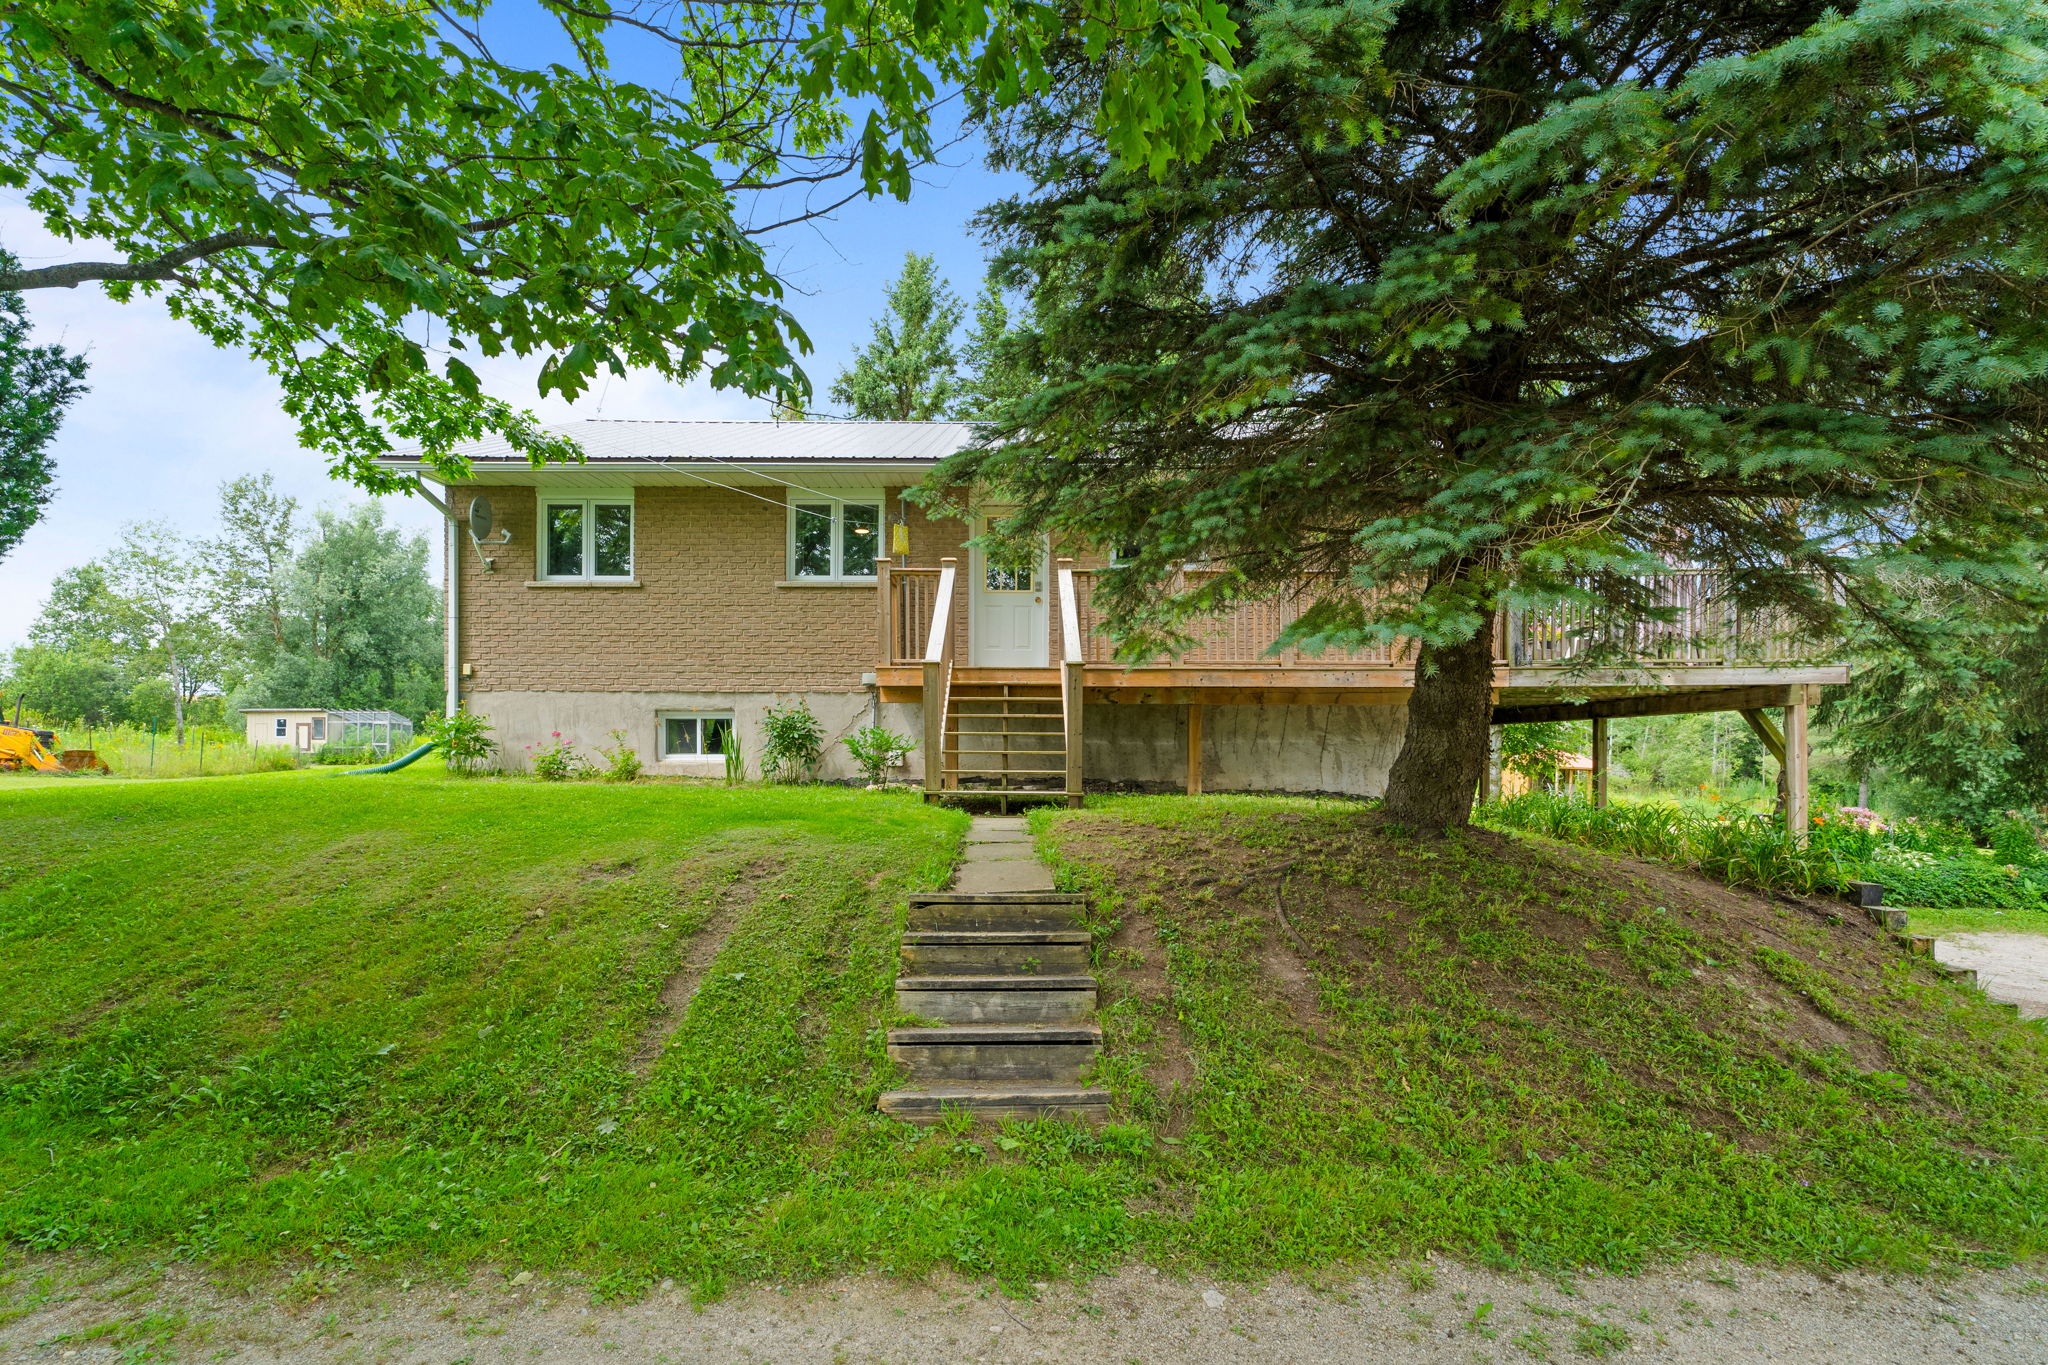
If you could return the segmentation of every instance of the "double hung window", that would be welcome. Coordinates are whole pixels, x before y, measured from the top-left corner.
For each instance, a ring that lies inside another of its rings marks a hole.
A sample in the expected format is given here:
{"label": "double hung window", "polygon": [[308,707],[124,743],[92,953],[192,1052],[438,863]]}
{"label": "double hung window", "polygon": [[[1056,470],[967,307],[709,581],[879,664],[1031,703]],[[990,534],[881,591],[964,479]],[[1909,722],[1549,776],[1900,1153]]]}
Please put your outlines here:
{"label": "double hung window", "polygon": [[574,497],[545,496],[541,502],[541,578],[547,580],[630,580],[633,575],[633,504],[629,495]]}
{"label": "double hung window", "polygon": [[865,581],[875,578],[880,551],[882,498],[879,494],[832,498],[792,493],[790,501],[789,524],[789,577],[793,579]]}

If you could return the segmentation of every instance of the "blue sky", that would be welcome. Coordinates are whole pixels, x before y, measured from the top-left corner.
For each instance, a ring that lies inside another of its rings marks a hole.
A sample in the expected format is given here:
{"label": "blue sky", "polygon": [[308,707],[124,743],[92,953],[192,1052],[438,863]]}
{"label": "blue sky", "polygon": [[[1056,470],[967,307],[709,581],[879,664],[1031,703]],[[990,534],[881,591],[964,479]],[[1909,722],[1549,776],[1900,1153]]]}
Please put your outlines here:
{"label": "blue sky", "polygon": [[[73,406],[54,445],[59,489],[43,520],[0,565],[0,648],[22,642],[55,574],[106,551],[128,522],[161,518],[194,535],[212,531],[219,484],[238,475],[267,471],[306,507],[359,501],[362,494],[327,477],[323,457],[301,449],[266,371],[235,353],[218,350],[148,299],[121,305],[86,287],[33,292],[25,297],[39,340],[54,340],[90,356],[90,392]],[[983,204],[1015,189],[1021,182],[982,170],[977,147],[964,143],[924,173],[909,202],[856,200],[830,221],[787,231],[769,257],[792,290],[788,302],[816,348],[803,362],[820,396],[863,340],[906,251],[930,254],[966,299],[978,290],[985,254],[968,221]],[[644,376],[599,383],[576,405],[538,398],[534,382],[539,364],[507,361],[478,369],[494,392],[555,421],[579,417],[700,419],[765,418],[767,405],[696,382],[682,387]],[[0,242],[29,265],[95,258],[95,244],[53,240],[15,194],[0,193]],[[510,9],[488,33],[501,56],[527,62],[542,54],[526,16]],[[434,529],[433,513],[418,499],[385,499],[392,519],[426,532]],[[655,84],[657,56],[627,53],[622,74]]]}

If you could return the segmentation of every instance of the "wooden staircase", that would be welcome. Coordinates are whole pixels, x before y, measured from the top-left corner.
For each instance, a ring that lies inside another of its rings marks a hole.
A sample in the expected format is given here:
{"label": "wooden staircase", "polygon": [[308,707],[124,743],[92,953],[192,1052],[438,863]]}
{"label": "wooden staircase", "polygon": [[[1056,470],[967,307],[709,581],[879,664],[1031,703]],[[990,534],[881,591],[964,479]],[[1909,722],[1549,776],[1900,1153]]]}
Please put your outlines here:
{"label": "wooden staircase", "polygon": [[1090,935],[1074,923],[1080,895],[1050,892],[950,892],[912,896],[896,986],[897,1011],[929,1023],[889,1029],[888,1053],[907,1072],[908,1087],[881,1095],[879,1109],[912,1122],[936,1122],[949,1109],[984,1118],[1034,1118],[1060,1114],[1096,1118],[1107,1115],[1108,1093],[1081,1083],[1100,1048],[1100,1027],[1093,1022],[1098,984],[1088,971]]}
{"label": "wooden staircase", "polygon": [[1066,718],[1059,679],[1049,672],[1047,681],[976,681],[956,676],[947,699],[943,754],[945,787],[957,790],[1064,795],[1067,788]]}

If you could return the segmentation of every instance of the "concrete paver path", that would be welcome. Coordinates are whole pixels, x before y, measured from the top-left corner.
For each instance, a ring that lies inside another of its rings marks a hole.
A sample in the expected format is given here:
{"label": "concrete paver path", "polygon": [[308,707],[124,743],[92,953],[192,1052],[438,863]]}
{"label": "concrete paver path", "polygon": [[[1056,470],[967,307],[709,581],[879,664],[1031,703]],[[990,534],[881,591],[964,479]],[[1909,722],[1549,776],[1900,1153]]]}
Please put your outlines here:
{"label": "concrete paver path", "polygon": [[1049,891],[1055,889],[1050,869],[1038,860],[1024,817],[974,817],[951,889],[960,892],[1004,892]]}

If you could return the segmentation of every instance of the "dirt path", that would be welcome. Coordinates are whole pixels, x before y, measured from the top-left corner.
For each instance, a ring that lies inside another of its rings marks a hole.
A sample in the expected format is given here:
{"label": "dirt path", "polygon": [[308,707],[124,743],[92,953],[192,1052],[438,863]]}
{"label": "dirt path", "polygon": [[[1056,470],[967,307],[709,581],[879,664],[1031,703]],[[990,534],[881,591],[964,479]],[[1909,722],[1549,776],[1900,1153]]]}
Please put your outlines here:
{"label": "dirt path", "polygon": [[1262,1286],[1174,1278],[1140,1267],[1081,1285],[1035,1286],[1024,1299],[952,1278],[917,1286],[861,1277],[790,1290],[756,1289],[697,1309],[672,1285],[632,1305],[591,1308],[586,1290],[481,1273],[467,1290],[355,1286],[297,1303],[225,1293],[184,1269],[150,1282],[133,1274],[81,1275],[78,1263],[14,1262],[0,1323],[0,1361],[394,1362],[409,1365],[470,1365],[543,1360],[551,1365],[770,1362],[798,1365],[958,1365],[962,1362],[1057,1362],[1068,1365],[1288,1362],[1292,1365],[1625,1359],[1664,1362],[1893,1363],[1966,1360],[1976,1365],[2035,1365],[2048,1358],[2048,1284],[2031,1272],[1997,1272],[1944,1281],[1779,1272],[1705,1262],[1631,1278],[1580,1277],[1568,1283],[1480,1271],[1442,1261],[1316,1287],[1285,1277]]}

